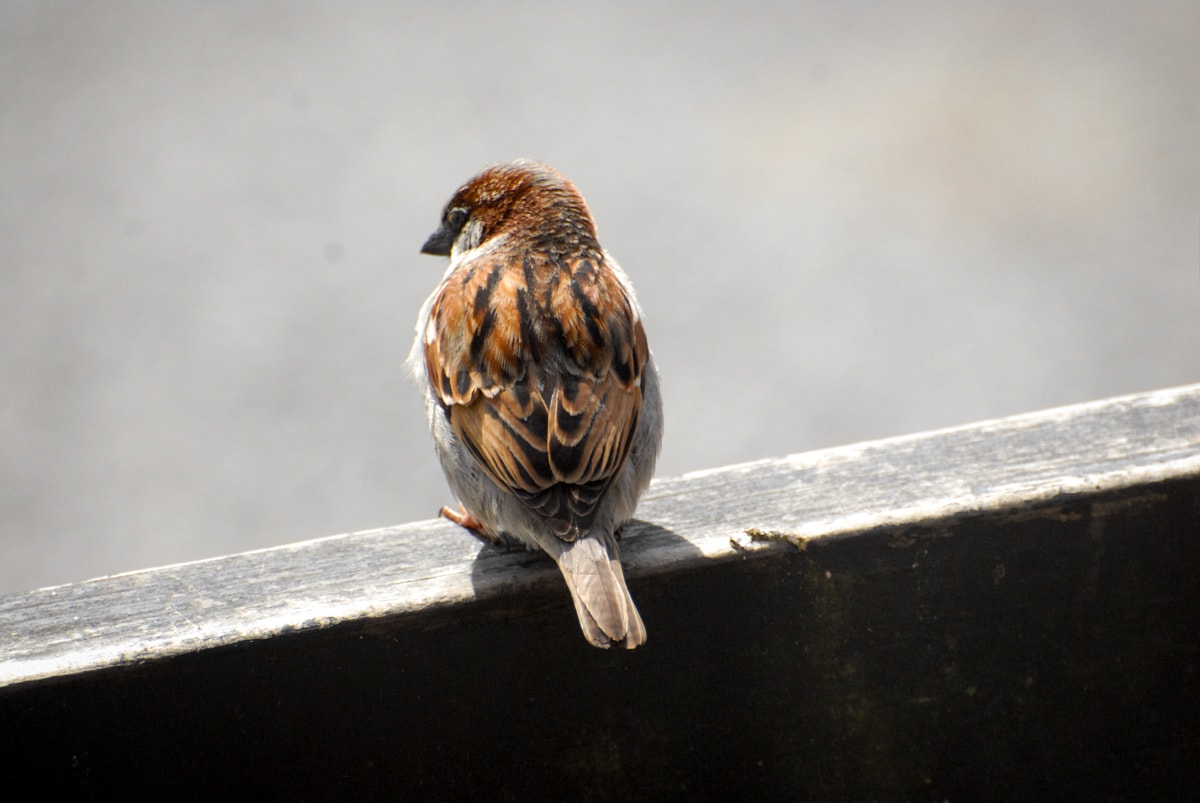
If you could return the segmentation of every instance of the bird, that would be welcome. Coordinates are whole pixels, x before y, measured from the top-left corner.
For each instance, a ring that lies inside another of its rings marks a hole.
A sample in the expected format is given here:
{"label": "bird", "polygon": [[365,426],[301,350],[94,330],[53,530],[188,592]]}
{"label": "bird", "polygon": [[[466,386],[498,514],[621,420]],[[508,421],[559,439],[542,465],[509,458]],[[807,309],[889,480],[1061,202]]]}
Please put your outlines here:
{"label": "bird", "polygon": [[640,306],[628,278],[614,258],[601,247],[591,212],[576,186],[547,164],[521,159],[488,167],[462,185],[445,205],[437,228],[420,249],[425,254],[450,258],[442,280],[420,308],[409,365],[424,394],[435,450],[459,508],[442,507],[439,515],[496,544],[507,534],[531,549],[544,551],[555,561],[572,596],[582,633],[593,646],[633,649],[646,642],[646,628],[626,584],[619,554],[619,536],[650,482],[661,446],[663,418],[658,372],[647,342]]}

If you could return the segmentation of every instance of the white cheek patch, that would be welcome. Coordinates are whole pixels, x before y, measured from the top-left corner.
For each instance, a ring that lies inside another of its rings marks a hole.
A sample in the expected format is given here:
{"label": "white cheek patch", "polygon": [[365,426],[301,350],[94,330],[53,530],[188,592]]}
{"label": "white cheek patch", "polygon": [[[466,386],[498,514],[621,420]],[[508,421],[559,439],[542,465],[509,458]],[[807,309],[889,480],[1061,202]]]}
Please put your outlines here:
{"label": "white cheek patch", "polygon": [[451,254],[451,258],[464,254],[469,251],[478,246],[482,238],[482,231],[483,227],[481,222],[477,220],[469,220],[463,227],[455,241],[452,247]]}
{"label": "white cheek patch", "polygon": [[480,245],[478,241],[482,234],[482,224],[472,222],[467,224],[452,248],[449,266],[444,278],[448,278],[461,267],[471,261],[491,253],[498,249],[508,238],[507,233],[492,237]]}

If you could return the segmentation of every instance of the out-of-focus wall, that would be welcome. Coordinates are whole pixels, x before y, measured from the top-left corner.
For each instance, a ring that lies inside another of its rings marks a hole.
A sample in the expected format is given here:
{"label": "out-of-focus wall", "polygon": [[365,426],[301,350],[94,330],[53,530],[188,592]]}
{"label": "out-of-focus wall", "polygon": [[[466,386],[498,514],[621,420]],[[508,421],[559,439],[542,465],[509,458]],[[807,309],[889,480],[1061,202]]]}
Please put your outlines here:
{"label": "out-of-focus wall", "polygon": [[430,447],[419,396],[403,367],[417,310],[445,266],[416,252],[454,188],[485,164],[524,155],[549,161],[573,179],[589,199],[604,242],[637,285],[664,380],[668,420],[662,475],[1200,380],[1200,65],[1194,52],[1200,9],[1195,3],[805,4],[643,4],[7,3],[0,7],[0,593],[427,517],[450,499]]}

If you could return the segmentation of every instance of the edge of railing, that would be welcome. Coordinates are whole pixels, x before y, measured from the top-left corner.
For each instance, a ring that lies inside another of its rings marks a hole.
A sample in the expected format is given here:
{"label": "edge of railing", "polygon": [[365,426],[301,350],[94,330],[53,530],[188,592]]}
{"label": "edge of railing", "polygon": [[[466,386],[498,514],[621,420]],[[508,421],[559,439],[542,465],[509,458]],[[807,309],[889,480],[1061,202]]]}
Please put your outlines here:
{"label": "edge of railing", "polygon": [[[924,526],[980,513],[1014,516],[1044,503],[1200,475],[1200,384],[1117,397],[956,427],[707,470],[655,481],[622,539],[623,560],[633,589],[663,582],[701,566],[770,558],[818,540],[846,538],[887,527]],[[444,623],[483,603],[518,618],[527,604],[544,607],[547,594],[560,601],[564,618],[574,616],[557,572],[543,555],[486,547],[445,521],[424,521],[181,564],[166,566],[0,597],[0,689],[355,622],[398,619]],[[668,623],[647,621],[651,640]]]}

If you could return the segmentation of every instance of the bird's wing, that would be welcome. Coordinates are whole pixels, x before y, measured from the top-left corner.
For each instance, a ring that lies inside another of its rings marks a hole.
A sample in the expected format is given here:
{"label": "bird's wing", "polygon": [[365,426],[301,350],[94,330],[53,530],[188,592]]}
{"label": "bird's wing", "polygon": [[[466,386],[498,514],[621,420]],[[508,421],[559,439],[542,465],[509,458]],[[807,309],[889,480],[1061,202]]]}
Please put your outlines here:
{"label": "bird's wing", "polygon": [[516,265],[493,255],[463,265],[449,276],[432,304],[424,348],[427,376],[438,399],[446,409],[453,429],[494,482],[514,493],[560,537],[570,541],[589,530],[599,500],[626,460],[642,407],[641,377],[649,358],[646,336],[633,302],[616,273],[600,267],[602,258],[537,264],[529,256]]}

